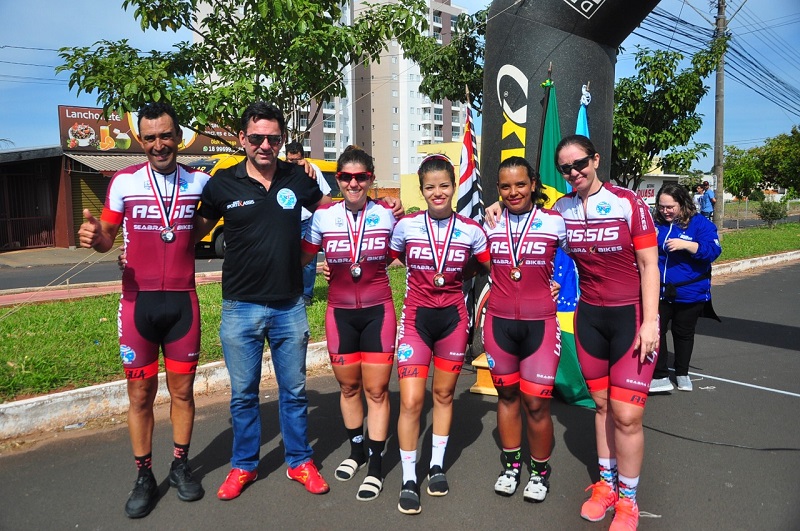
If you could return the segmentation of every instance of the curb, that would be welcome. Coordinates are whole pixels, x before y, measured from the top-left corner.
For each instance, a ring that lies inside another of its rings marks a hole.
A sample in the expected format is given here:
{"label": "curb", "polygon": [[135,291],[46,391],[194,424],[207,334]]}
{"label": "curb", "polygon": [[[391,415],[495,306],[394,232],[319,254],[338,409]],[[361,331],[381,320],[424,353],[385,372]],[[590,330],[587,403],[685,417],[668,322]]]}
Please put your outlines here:
{"label": "curb", "polygon": [[[127,382],[123,380],[1,404],[0,405],[0,441],[40,431],[54,430],[66,427],[81,427],[86,421],[105,416],[126,413],[128,408]],[[224,390],[230,388],[229,376],[223,360],[197,367],[194,389],[196,395],[207,394]],[[330,370],[329,359],[326,342],[309,344],[306,359],[307,371],[323,369]],[[271,362],[271,356],[267,350],[262,362],[262,382],[274,379],[274,369]],[[166,386],[166,376],[163,372],[159,374],[159,387],[155,402],[159,404],[169,402],[169,396]]]}
{"label": "curb", "polygon": [[[109,415],[125,413],[128,407],[127,382],[123,380],[74,390],[0,404],[0,441],[40,431],[54,430],[70,426],[80,427],[85,421]],[[198,366],[194,386],[195,394],[206,394],[229,389],[229,378],[223,361]],[[712,265],[712,275],[724,275],[800,259],[800,251],[791,251],[786,253]],[[330,372],[330,366],[326,342],[320,342],[308,345],[306,362],[308,371],[323,369]],[[262,364],[262,382],[274,378],[274,371],[268,349]],[[157,405],[169,401],[164,372],[159,377],[159,388],[156,400]]]}

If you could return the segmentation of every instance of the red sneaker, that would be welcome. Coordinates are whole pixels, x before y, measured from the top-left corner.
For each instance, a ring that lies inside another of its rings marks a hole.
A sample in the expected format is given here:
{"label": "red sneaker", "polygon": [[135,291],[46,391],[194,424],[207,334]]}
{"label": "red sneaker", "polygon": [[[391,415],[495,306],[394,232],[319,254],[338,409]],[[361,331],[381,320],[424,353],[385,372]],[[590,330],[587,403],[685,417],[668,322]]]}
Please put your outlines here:
{"label": "red sneaker", "polygon": [[618,497],[616,492],[606,483],[601,481],[587,487],[586,491],[591,489],[592,493],[590,499],[585,502],[581,509],[581,517],[589,521],[595,522],[603,519],[607,511],[611,509],[617,501]]}
{"label": "red sneaker", "polygon": [[249,472],[245,470],[237,468],[233,468],[229,473],[225,480],[218,490],[217,495],[220,500],[231,500],[237,498],[242,492],[247,485],[255,481],[258,475],[257,470]]}
{"label": "red sneaker", "polygon": [[615,505],[615,515],[611,525],[608,531],[634,531],[638,528],[639,514],[638,505],[629,499],[621,498]]}
{"label": "red sneaker", "polygon": [[288,478],[299,482],[304,485],[307,491],[313,494],[322,494],[327,493],[330,489],[328,484],[321,475],[318,470],[313,461],[309,461],[294,468],[288,466],[286,474]]}

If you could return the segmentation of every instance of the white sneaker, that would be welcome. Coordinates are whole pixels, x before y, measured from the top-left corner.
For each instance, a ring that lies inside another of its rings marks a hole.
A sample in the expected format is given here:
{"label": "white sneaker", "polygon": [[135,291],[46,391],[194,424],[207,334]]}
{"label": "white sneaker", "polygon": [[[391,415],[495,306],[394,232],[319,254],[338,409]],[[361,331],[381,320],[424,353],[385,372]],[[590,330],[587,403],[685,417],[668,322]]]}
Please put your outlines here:
{"label": "white sneaker", "polygon": [[651,393],[656,393],[669,392],[674,389],[673,385],[668,377],[664,377],[666,378],[652,379],[649,391]]}
{"label": "white sneaker", "polygon": [[544,501],[549,490],[549,472],[547,476],[531,475],[530,479],[523,492],[523,497],[525,501],[537,503]]}
{"label": "white sneaker", "polygon": [[519,470],[506,470],[500,474],[494,486],[494,489],[497,494],[504,496],[513,496],[519,485]]}
{"label": "white sneaker", "polygon": [[692,391],[693,387],[690,377],[687,375],[683,376],[676,376],[677,384],[678,389],[684,391]]}

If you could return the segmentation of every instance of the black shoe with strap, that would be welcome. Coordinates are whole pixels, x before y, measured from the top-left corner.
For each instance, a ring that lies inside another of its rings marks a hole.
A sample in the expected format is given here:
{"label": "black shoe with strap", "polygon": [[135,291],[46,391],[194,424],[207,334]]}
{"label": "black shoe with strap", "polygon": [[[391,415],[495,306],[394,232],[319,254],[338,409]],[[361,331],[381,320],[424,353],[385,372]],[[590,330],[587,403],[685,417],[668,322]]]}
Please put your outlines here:
{"label": "black shoe with strap", "polygon": [[155,506],[158,498],[158,486],[152,471],[140,474],[136,481],[125,506],[125,513],[130,518],[141,518],[147,516]]}
{"label": "black shoe with strap", "polygon": [[204,490],[199,482],[192,477],[192,472],[190,466],[185,462],[173,462],[169,475],[169,480],[170,486],[177,488],[177,495],[180,500],[185,501],[195,501],[201,499],[204,495]]}

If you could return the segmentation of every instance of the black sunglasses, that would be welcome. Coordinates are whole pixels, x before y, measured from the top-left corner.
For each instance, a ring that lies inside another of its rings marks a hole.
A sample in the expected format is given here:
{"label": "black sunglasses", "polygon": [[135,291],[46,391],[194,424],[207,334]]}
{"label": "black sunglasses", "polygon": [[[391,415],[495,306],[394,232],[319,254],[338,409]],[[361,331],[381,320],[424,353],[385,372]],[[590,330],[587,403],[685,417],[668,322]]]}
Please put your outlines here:
{"label": "black sunglasses", "polygon": [[557,165],[557,169],[564,175],[570,175],[573,169],[579,171],[580,171],[587,167],[590,161],[594,155],[590,155],[583,158],[576,160],[571,164]]}
{"label": "black sunglasses", "polygon": [[266,138],[267,142],[268,140],[270,146],[276,147],[282,144],[283,139],[282,135],[249,134],[245,136],[251,145],[257,146],[261,146]]}
{"label": "black sunglasses", "polygon": [[358,183],[363,183],[367,181],[372,178],[373,174],[367,171],[368,172],[359,172],[355,173],[345,172],[336,172],[336,179],[344,183],[349,183],[354,177]]}

